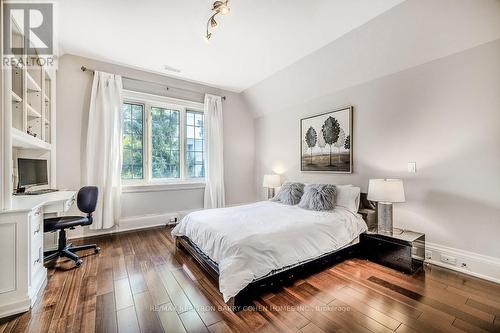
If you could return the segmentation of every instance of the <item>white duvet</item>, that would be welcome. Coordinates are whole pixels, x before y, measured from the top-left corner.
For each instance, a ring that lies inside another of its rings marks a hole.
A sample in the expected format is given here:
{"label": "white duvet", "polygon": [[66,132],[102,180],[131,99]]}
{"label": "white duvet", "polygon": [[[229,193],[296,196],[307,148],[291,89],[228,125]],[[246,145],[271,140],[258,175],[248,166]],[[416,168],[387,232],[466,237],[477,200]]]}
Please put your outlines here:
{"label": "white duvet", "polygon": [[313,211],[269,201],[264,201],[246,205],[219,209],[202,210],[188,214],[172,231],[172,236],[186,236],[193,242],[208,256],[219,265],[219,288],[226,302],[254,280],[264,276],[275,270],[318,257],[347,245],[368,228],[360,216],[338,206],[332,211]]}

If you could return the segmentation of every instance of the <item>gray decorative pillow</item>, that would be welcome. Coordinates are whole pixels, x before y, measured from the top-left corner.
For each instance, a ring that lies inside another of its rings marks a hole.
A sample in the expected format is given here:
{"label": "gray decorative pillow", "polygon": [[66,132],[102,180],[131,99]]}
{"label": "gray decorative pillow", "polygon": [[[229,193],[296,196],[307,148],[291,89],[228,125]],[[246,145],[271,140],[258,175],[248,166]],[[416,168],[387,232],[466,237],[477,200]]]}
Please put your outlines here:
{"label": "gray decorative pillow", "polygon": [[311,184],[306,186],[305,185],[304,194],[300,202],[299,207],[310,210],[321,211],[332,210],[335,208],[336,196],[336,189],[335,185],[327,184]]}
{"label": "gray decorative pillow", "polygon": [[280,202],[284,204],[291,205],[295,205],[299,203],[304,192],[304,184],[300,183],[285,182],[281,187],[281,188],[277,195],[271,199],[271,201]]}

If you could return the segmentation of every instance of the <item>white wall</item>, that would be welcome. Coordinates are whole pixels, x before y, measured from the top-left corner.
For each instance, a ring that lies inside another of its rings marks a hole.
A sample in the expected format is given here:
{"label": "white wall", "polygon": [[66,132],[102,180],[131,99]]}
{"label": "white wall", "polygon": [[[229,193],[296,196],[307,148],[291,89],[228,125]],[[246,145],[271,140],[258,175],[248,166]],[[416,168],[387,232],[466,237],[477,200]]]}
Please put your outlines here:
{"label": "white wall", "polygon": [[261,115],[287,109],[324,95],[441,58],[500,38],[500,0],[407,0],[359,27],[250,88],[244,92],[254,113]]}
{"label": "white wall", "polygon": [[[82,153],[84,148],[92,77],[90,73],[80,71],[82,64],[89,68],[116,73],[126,76],[199,92],[193,93],[172,89],[167,92],[164,86],[124,79],[124,88],[129,89],[201,102],[205,92],[227,96],[226,100],[223,104],[224,119],[226,200],[228,205],[253,201],[256,197],[253,184],[254,166],[254,136],[253,117],[247,110],[240,95],[234,93],[180,80],[71,55],[64,55],[59,60],[59,67],[57,75],[57,152],[57,187],[77,190],[81,185],[81,173],[83,160]],[[162,214],[185,210],[203,208],[203,189],[197,189],[123,193],[122,216],[128,218],[150,214]]]}
{"label": "white wall", "polygon": [[[256,120],[256,188],[260,188],[262,175],[272,171],[283,174],[287,179],[308,182],[352,183],[359,185],[366,192],[369,178],[404,178],[407,202],[395,205],[395,225],[424,232],[429,242],[500,258],[500,113],[500,39],[460,53],[312,100],[300,103],[283,111],[261,117]],[[339,175],[324,173],[301,173],[299,162],[299,118],[329,110],[345,105],[354,105],[353,137],[354,171],[353,175]],[[418,171],[415,175],[406,172],[408,161],[416,161]]]}

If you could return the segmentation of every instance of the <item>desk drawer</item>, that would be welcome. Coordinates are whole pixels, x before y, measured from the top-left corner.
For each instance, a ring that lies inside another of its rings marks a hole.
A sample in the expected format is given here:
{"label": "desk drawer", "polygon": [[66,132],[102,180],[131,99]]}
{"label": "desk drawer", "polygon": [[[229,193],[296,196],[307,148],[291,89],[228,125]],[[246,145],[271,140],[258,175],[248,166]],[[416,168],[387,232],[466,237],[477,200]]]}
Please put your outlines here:
{"label": "desk drawer", "polygon": [[39,209],[33,211],[30,215],[29,217],[30,221],[30,237],[32,241],[36,238],[41,240],[43,233],[43,212],[41,208],[37,208]]}
{"label": "desk drawer", "polygon": [[31,240],[30,245],[30,278],[31,284],[33,281],[33,279],[43,266],[43,211],[41,207],[32,211],[30,215],[30,236]]}
{"label": "desk drawer", "polygon": [[48,204],[44,206],[44,212],[45,214],[50,213],[59,213],[68,211],[75,202],[76,200],[76,195],[73,195],[67,199],[62,200]]}
{"label": "desk drawer", "polygon": [[32,272],[35,273],[43,264],[43,244],[42,237],[37,237],[32,240],[31,249],[31,254],[30,263]]}
{"label": "desk drawer", "polygon": [[39,208],[35,209],[31,212],[29,217],[31,222],[31,224],[33,227],[38,225],[41,222],[43,222],[43,213],[42,208]]}
{"label": "desk drawer", "polygon": [[32,239],[37,238],[41,238],[41,237],[43,233],[43,219],[33,219],[31,222],[31,226],[30,235]]}
{"label": "desk drawer", "polygon": [[64,201],[64,212],[68,211],[75,202],[76,200],[75,196],[73,196],[69,201],[68,199],[65,203]]}

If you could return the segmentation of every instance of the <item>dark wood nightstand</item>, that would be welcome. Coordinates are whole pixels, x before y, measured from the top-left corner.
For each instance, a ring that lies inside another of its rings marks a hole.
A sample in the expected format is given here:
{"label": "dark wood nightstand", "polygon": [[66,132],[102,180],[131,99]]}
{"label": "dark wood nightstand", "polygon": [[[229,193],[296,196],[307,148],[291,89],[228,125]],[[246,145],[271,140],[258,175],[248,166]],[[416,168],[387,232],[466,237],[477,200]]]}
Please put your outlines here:
{"label": "dark wood nightstand", "polygon": [[364,232],[360,237],[360,241],[362,253],[366,259],[410,274],[414,273],[422,267],[425,256],[425,234],[396,228],[394,228],[392,235],[377,232],[377,230]]}

